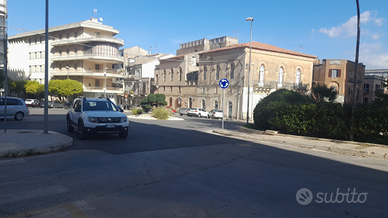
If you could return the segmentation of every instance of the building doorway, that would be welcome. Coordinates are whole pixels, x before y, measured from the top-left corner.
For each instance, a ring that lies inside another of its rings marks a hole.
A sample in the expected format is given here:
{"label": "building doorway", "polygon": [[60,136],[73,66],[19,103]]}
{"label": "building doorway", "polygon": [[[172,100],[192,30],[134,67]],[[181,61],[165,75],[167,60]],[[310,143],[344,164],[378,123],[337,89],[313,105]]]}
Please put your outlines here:
{"label": "building doorway", "polygon": [[172,97],[170,97],[169,102],[169,106],[172,107],[172,101],[173,101]]}

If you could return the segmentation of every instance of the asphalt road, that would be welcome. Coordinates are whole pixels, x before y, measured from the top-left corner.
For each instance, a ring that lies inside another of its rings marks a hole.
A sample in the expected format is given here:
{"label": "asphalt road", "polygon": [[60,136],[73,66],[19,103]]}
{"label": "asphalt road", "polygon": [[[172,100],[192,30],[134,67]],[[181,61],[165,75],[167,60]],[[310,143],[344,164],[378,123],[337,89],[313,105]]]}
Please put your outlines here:
{"label": "asphalt road", "polygon": [[[188,118],[183,121],[163,121],[131,120],[131,134],[126,140],[114,135],[106,135],[84,141],[77,140],[75,133],[66,133],[64,116],[58,111],[51,111],[49,129],[69,135],[75,138],[74,144],[69,150],[45,155],[4,160],[0,161],[0,217],[249,217],[388,217],[388,162],[384,160],[359,158],[265,142],[251,141],[214,135],[206,132],[218,125],[220,121],[194,118]],[[33,115],[21,122],[9,121],[10,128],[22,124],[24,128],[37,128],[43,124],[39,121],[42,115]]]}

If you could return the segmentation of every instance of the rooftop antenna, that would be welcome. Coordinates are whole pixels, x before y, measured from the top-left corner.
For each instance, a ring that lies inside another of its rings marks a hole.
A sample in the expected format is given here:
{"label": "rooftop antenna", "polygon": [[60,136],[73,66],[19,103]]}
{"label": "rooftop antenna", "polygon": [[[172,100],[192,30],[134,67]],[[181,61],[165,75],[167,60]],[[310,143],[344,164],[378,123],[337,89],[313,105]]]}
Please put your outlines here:
{"label": "rooftop antenna", "polygon": [[233,37],[236,38],[236,30],[232,30],[233,34]]}
{"label": "rooftop antenna", "polygon": [[97,9],[94,9],[94,15],[97,16]]}
{"label": "rooftop antenna", "polygon": [[149,51],[149,55],[151,55],[151,50],[152,46],[150,46]]}

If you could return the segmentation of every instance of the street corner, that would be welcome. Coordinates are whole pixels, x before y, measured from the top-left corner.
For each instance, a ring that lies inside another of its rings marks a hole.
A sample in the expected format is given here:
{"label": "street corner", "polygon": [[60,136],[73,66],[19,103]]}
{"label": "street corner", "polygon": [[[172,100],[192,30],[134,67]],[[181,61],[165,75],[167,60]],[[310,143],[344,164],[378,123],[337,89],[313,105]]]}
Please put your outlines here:
{"label": "street corner", "polygon": [[73,138],[54,131],[49,131],[45,134],[43,130],[23,129],[12,130],[8,130],[0,133],[0,138],[2,139],[0,145],[0,158],[4,158],[24,156],[29,156],[48,153],[58,151],[70,146],[73,144]]}

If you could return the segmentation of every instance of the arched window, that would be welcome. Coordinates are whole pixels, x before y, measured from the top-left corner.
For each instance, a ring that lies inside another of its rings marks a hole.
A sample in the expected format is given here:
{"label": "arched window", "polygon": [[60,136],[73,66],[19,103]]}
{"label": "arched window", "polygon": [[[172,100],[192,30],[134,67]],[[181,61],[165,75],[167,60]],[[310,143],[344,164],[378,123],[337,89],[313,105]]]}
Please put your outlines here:
{"label": "arched window", "polygon": [[264,75],[265,69],[264,65],[261,65],[259,71],[259,87],[263,87],[264,85]]}
{"label": "arched window", "polygon": [[296,73],[296,83],[295,81],[296,87],[299,87],[300,84],[301,72],[299,68]]}
{"label": "arched window", "polygon": [[207,68],[205,65],[204,69],[203,80],[206,81]]}
{"label": "arched window", "polygon": [[171,81],[173,81],[173,77],[174,73],[172,67],[171,69]]}
{"label": "arched window", "polygon": [[233,62],[231,65],[230,78],[230,79],[234,79],[234,77],[235,65]]}
{"label": "arched window", "polygon": [[219,101],[215,100],[214,107],[215,110],[219,110],[218,109],[219,105],[218,107],[218,102]]}
{"label": "arched window", "polygon": [[278,80],[278,88],[282,88],[283,80],[283,73],[284,75],[283,67],[280,67],[279,71]]}
{"label": "arched window", "polygon": [[205,99],[202,99],[201,104],[201,108],[205,110],[206,110],[206,104]]}

